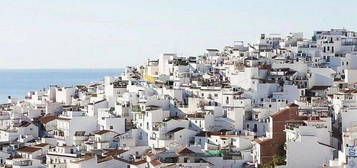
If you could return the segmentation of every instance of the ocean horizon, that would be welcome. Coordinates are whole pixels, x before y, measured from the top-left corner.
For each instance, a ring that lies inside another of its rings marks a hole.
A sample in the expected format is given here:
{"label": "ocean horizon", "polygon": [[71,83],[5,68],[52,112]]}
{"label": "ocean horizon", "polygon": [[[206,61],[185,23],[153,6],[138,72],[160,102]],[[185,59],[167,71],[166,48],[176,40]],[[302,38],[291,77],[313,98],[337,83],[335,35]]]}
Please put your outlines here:
{"label": "ocean horizon", "polygon": [[19,99],[23,99],[28,92],[46,88],[50,85],[69,86],[84,84],[89,84],[93,82],[97,82],[103,80],[105,76],[119,76],[123,72],[123,68],[93,69],[81,69],[0,69],[0,104],[6,102],[8,96]]}

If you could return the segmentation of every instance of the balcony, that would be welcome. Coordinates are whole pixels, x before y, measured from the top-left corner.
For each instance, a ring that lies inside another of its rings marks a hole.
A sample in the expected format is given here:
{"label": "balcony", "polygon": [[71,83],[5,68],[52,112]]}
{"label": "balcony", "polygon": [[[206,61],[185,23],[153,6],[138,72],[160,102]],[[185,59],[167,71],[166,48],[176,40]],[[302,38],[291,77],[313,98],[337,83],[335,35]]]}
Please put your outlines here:
{"label": "balcony", "polygon": [[15,167],[20,166],[18,167],[27,166],[32,166],[32,161],[30,160],[18,160],[20,161],[15,161],[13,162],[13,166],[17,166]]}
{"label": "balcony", "polygon": [[73,157],[79,157],[80,155],[81,154],[73,153],[65,153],[57,151],[56,151],[55,147],[54,149],[50,149],[47,154],[50,155],[60,156]]}
{"label": "balcony", "polygon": [[54,130],[53,134],[56,139],[59,139],[64,140],[65,136],[63,131],[61,130]]}

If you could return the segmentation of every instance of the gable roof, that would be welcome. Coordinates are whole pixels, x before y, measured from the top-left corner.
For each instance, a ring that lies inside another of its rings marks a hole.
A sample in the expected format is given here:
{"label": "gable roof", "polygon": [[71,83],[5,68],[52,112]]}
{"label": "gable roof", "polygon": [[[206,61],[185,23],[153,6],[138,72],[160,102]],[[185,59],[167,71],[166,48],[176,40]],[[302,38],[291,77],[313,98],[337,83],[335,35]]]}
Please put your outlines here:
{"label": "gable roof", "polygon": [[283,113],[286,113],[284,112],[291,110],[288,108],[284,109],[283,109],[271,115],[273,118],[273,116],[277,116]]}
{"label": "gable roof", "polygon": [[186,147],[177,151],[177,154],[194,154],[195,152],[191,150]]}
{"label": "gable roof", "polygon": [[286,106],[291,107],[298,107],[300,106],[294,103],[290,103]]}

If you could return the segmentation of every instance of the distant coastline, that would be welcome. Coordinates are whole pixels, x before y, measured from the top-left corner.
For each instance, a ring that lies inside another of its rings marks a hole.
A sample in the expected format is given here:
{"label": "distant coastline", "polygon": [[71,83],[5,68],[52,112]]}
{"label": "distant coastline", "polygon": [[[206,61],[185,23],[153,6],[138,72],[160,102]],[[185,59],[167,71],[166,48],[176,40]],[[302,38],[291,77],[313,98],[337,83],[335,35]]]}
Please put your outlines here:
{"label": "distant coastline", "polygon": [[27,92],[36,90],[46,88],[50,85],[69,86],[80,84],[86,84],[103,80],[104,76],[117,76],[124,72],[122,68],[95,69],[85,68],[79,68],[77,69],[0,69],[0,103],[6,102],[8,96],[19,99],[23,99]]}

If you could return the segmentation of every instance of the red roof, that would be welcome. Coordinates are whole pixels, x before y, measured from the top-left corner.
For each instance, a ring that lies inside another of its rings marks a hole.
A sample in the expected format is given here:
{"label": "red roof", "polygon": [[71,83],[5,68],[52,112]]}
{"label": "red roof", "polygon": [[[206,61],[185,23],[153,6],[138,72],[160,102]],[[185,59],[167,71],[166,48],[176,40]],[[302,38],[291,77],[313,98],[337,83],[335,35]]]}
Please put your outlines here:
{"label": "red roof", "polygon": [[298,107],[300,106],[294,103],[290,103],[286,106],[291,107]]}
{"label": "red roof", "polygon": [[36,152],[37,151],[42,149],[40,148],[27,146],[23,146],[25,147],[22,147],[16,150],[17,152],[30,153]]}
{"label": "red roof", "polygon": [[101,130],[94,133],[100,135],[110,132],[113,132],[109,130]]}
{"label": "red roof", "polygon": [[148,162],[145,160],[139,160],[141,161],[137,161],[132,164],[136,165],[140,165]]}
{"label": "red roof", "polygon": [[327,121],[321,120],[309,120],[311,119],[305,121],[310,122],[325,122]]}
{"label": "red roof", "polygon": [[196,153],[186,147],[182,149],[177,151],[177,154],[183,154]]}
{"label": "red roof", "polygon": [[117,149],[106,149],[107,152],[104,154],[107,155],[116,156],[126,152],[129,150]]}
{"label": "red roof", "polygon": [[59,120],[72,120],[68,118],[58,117],[58,118],[55,119]]}
{"label": "red roof", "polygon": [[39,119],[40,123],[45,124],[46,124],[51,121],[55,120],[57,117],[55,116],[45,116],[40,118]]}
{"label": "red roof", "polygon": [[151,165],[156,166],[160,165],[162,163],[158,160],[153,160],[149,163],[151,163]]}

